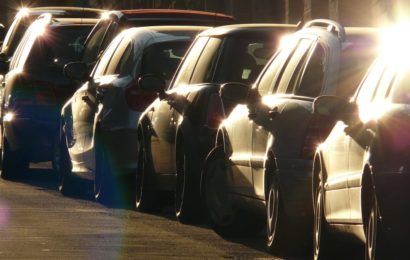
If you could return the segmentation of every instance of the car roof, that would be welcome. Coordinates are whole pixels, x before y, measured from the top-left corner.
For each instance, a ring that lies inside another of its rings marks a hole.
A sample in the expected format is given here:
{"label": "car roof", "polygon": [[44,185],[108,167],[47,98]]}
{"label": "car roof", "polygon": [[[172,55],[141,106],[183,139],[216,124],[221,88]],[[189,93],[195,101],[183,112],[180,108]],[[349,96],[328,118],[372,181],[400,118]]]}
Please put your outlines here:
{"label": "car roof", "polygon": [[210,27],[198,26],[148,26],[146,27],[135,27],[128,29],[124,31],[120,34],[128,36],[130,38],[134,39],[134,43],[137,44],[150,45],[157,42],[183,40],[193,39],[197,33],[204,30]]}
{"label": "car roof", "polygon": [[28,8],[22,11],[27,13],[27,15],[34,16],[39,16],[44,13],[49,13],[53,15],[53,17],[61,17],[82,18],[86,18],[84,17],[93,18],[100,18],[102,13],[106,11],[102,9],[88,8],[75,7],[57,6],[47,6],[45,7],[40,7]]}
{"label": "car roof", "polygon": [[108,12],[108,15],[115,18],[119,20],[124,18],[130,21],[141,20],[158,20],[162,19],[166,20],[191,21],[204,21],[213,22],[216,24],[224,24],[235,23],[238,21],[232,16],[220,13],[191,10],[171,9],[132,9],[130,10],[126,10],[112,11]]}
{"label": "car roof", "polygon": [[292,24],[236,24],[230,25],[222,26],[210,29],[201,33],[200,36],[225,36],[229,35],[230,36],[247,34],[255,32],[266,31],[271,31],[275,29],[282,31],[292,31],[296,30],[296,25]]}

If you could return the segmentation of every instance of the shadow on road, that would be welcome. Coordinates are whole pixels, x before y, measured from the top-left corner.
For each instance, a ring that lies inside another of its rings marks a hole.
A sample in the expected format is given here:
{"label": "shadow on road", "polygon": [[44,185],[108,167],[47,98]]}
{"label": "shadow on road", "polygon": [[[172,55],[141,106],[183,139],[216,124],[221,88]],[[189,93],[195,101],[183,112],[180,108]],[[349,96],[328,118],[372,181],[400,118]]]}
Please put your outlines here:
{"label": "shadow on road", "polygon": [[[22,177],[11,181],[29,185],[46,192],[59,195],[57,184],[57,177],[51,169],[37,168],[32,168]],[[266,252],[265,243],[265,236],[263,231],[257,235],[252,237],[223,238],[227,241],[239,244],[254,250],[262,252]],[[346,248],[340,243],[336,250],[336,253],[333,259],[363,259],[362,253],[361,249],[349,247]],[[134,215],[134,205],[129,201],[122,199],[111,201],[103,206],[119,212],[124,212],[118,214],[129,214]],[[79,188],[80,192],[74,196],[69,196],[72,198],[87,201],[94,201],[92,189],[93,189],[92,182],[89,181],[79,180]],[[173,205],[173,201],[169,199],[162,211],[156,213],[152,213],[149,215],[176,221]],[[302,253],[299,249],[291,252],[292,256],[286,255],[279,255],[279,258],[292,260],[305,259],[310,259],[311,250],[304,250]],[[200,223],[191,224],[196,227],[209,230],[211,228],[207,220],[202,220]]]}

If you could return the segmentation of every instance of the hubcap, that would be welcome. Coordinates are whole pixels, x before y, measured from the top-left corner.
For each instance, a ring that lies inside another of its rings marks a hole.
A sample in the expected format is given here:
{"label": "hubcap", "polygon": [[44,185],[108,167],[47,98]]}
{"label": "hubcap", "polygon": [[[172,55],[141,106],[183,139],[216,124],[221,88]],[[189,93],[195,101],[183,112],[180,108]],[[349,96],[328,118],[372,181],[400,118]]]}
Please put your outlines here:
{"label": "hubcap", "polygon": [[316,260],[318,257],[320,246],[321,229],[322,215],[322,192],[320,184],[319,185],[316,198],[316,199],[315,220],[314,225],[315,234],[314,232],[314,246],[315,252],[314,256]]}
{"label": "hubcap", "polygon": [[374,209],[373,209],[369,218],[369,223],[367,229],[367,248],[369,259],[374,259],[375,250],[376,246],[376,240],[377,232],[376,234],[377,224],[377,215]]}
{"label": "hubcap", "polygon": [[278,212],[278,193],[276,188],[273,184],[270,188],[268,196],[268,205],[267,209],[268,223],[268,229],[269,241],[271,242],[273,241],[276,229]]}

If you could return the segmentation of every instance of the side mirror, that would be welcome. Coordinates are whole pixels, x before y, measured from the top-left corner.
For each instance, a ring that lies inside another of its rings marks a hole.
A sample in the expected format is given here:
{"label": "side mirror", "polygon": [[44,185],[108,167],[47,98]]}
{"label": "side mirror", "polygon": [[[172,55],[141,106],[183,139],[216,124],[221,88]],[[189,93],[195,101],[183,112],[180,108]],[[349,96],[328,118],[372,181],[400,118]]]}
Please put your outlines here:
{"label": "side mirror", "polygon": [[165,80],[157,76],[153,75],[142,75],[138,80],[138,84],[141,89],[149,92],[153,92],[160,93],[164,92],[166,85]]}
{"label": "side mirror", "polygon": [[83,62],[72,62],[65,65],[63,71],[65,76],[66,76],[71,79],[81,81],[89,79],[89,75],[88,71],[87,64]]}
{"label": "side mirror", "polygon": [[337,96],[319,96],[314,100],[313,105],[313,113],[324,116],[333,117],[338,120],[341,120],[348,124],[354,116],[356,116],[358,112],[358,108],[356,104],[352,103],[345,99],[341,98]]}
{"label": "side mirror", "polygon": [[233,82],[234,83],[226,83],[221,86],[220,93],[221,97],[224,102],[227,102],[239,104],[243,104],[247,103],[249,94],[250,92],[250,86],[249,86],[245,84]]}

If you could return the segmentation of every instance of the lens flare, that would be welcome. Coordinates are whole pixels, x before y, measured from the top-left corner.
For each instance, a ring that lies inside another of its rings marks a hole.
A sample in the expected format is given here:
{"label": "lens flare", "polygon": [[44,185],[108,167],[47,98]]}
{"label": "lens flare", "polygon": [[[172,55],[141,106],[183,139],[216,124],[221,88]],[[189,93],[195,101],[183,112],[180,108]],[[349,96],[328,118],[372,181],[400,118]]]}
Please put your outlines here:
{"label": "lens flare", "polygon": [[25,7],[24,7],[20,8],[20,9],[17,14],[17,17],[20,18],[24,17],[28,15],[29,15],[29,9]]}

